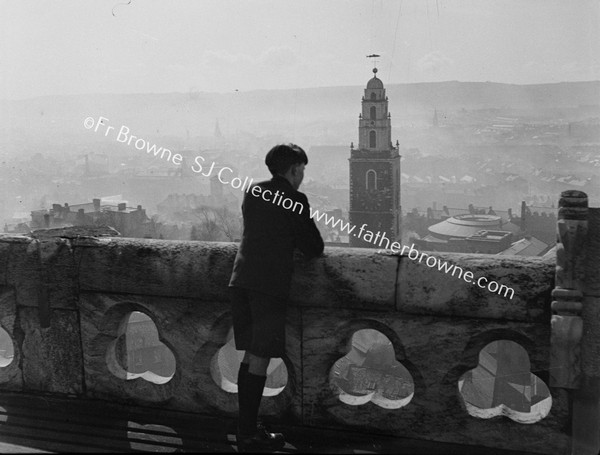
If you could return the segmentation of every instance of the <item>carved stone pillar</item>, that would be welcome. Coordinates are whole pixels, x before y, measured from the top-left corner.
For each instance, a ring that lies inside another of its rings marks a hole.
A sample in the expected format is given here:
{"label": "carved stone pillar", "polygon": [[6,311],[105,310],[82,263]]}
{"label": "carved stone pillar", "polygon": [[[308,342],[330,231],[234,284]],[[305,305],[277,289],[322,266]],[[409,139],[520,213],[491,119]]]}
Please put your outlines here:
{"label": "carved stone pillar", "polygon": [[569,190],[561,193],[557,225],[556,276],[555,288],[552,292],[552,301],[550,377],[550,386],[557,387],[575,389],[579,387],[581,378],[581,341],[583,325],[581,316],[585,273],[585,255],[588,224],[588,199],[585,193],[575,190]]}

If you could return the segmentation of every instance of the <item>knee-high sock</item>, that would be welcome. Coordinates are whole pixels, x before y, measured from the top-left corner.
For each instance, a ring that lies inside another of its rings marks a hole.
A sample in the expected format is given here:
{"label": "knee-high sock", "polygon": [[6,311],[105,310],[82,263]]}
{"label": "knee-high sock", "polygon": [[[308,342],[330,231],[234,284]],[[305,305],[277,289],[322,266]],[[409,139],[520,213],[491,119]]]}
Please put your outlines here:
{"label": "knee-high sock", "polygon": [[248,419],[244,416],[246,416],[248,412],[247,400],[248,395],[247,390],[247,379],[249,364],[247,363],[241,363],[239,368],[237,386],[238,384],[238,407],[239,411],[238,416],[238,433],[240,433],[244,421]]}
{"label": "knee-high sock", "polygon": [[241,363],[239,368],[237,381],[238,389],[238,401],[242,400],[243,395],[244,397],[246,377],[248,373],[249,364],[247,363]]}
{"label": "knee-high sock", "polygon": [[238,427],[240,434],[251,435],[255,433],[257,428],[257,421],[258,413],[266,380],[266,376],[259,376],[248,372],[244,381],[243,394],[240,403],[241,405],[240,410]]}
{"label": "knee-high sock", "polygon": [[[240,423],[243,415],[247,408],[246,404],[247,400],[247,387],[246,387],[249,363],[241,363],[239,369],[237,381],[238,389],[238,397],[239,419]],[[238,431],[239,429],[239,423],[238,425]]]}

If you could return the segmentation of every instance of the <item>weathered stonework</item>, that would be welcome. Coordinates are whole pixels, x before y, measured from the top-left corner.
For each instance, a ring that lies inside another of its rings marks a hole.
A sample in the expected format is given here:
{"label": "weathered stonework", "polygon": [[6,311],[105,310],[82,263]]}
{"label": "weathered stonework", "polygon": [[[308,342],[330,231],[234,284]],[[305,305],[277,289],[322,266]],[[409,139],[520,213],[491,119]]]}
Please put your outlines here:
{"label": "weathered stonework", "polygon": [[[430,253],[441,261],[456,265],[462,269],[463,278],[459,278],[459,271],[447,273],[410,259],[407,255],[401,257],[398,273],[396,306],[399,311],[414,314],[427,314],[443,316],[457,316],[525,321],[548,322],[550,317],[549,302],[555,263],[540,258],[504,257],[478,254],[440,253]],[[510,299],[511,294],[495,294],[484,288],[480,288],[476,283],[469,283],[464,280],[464,274],[471,270],[475,280],[484,276],[489,282],[493,280],[514,290],[514,297]]]}
{"label": "weathered stonework", "polygon": [[297,259],[295,266],[296,272],[292,280],[291,299],[292,303],[307,307],[334,308],[352,308],[370,310],[390,310],[394,308],[395,296],[395,285],[398,262],[396,257],[386,254],[378,254],[368,250],[356,248],[349,249],[331,248],[326,250],[325,257],[309,261]]}
{"label": "weathered stonework", "polygon": [[582,314],[583,324],[583,336],[585,339],[582,350],[582,369],[587,376],[600,379],[600,323],[596,322],[600,320],[600,259],[600,208],[591,208],[589,211],[589,224],[588,228],[590,232],[596,234],[590,236],[587,246],[587,252],[585,268],[586,284],[584,291],[584,297]]}
{"label": "weathered stonework", "polygon": [[2,286],[0,289],[0,325],[9,335],[13,344],[14,354],[12,361],[4,367],[0,367],[0,387],[4,390],[13,390],[18,391],[22,390],[23,384],[23,376],[21,368],[21,350],[22,334],[16,325],[17,311],[16,300],[14,290]]}
{"label": "weathered stonework", "polygon": [[33,240],[29,238],[25,241],[20,239],[11,242],[8,255],[8,262],[6,265],[6,284],[14,287],[18,306],[32,306],[37,307],[39,294],[39,285],[41,281],[39,262],[39,251]]}
{"label": "weathered stonework", "polygon": [[0,239],[0,285],[6,285],[7,281],[7,271],[8,265],[10,261],[10,256],[11,244],[7,242]]}
{"label": "weathered stonework", "polygon": [[77,312],[73,311],[55,309],[51,311],[50,320],[50,327],[44,328],[40,326],[38,310],[34,308],[21,307],[17,309],[20,328],[24,335],[22,347],[22,363],[24,390],[39,392],[47,392],[73,394],[80,394],[84,391],[82,373],[83,369],[82,360],[80,327]]}
{"label": "weathered stonework", "polygon": [[573,395],[574,409],[572,419],[573,447],[573,453],[595,455],[600,449],[600,306],[600,208],[591,208],[588,212],[588,241],[586,246],[585,281],[581,312],[582,326],[581,349],[581,373],[580,388],[574,391]]}
{"label": "weathered stonework", "polygon": [[[510,322],[468,318],[448,318],[361,312],[360,316],[349,310],[339,310],[334,314],[326,310],[309,309],[303,313],[304,333],[304,356],[312,360],[304,365],[304,423],[309,425],[343,428],[351,427],[365,431],[415,438],[544,453],[562,453],[568,449],[569,438],[563,429],[569,422],[567,394],[553,389],[553,405],[548,417],[532,425],[521,425],[504,418],[487,420],[472,417],[466,413],[458,391],[458,380],[463,373],[477,366],[479,352],[490,342],[499,339],[509,339],[517,342],[527,349],[534,373],[547,382],[549,335],[549,326],[527,322]],[[410,371],[415,383],[415,393],[410,403],[401,409],[385,410],[371,403],[360,406],[351,406],[341,402],[328,383],[329,370],[337,360],[349,351],[352,334],[363,328],[377,329],[392,341],[398,361]]]}
{"label": "weathered stonework", "polygon": [[209,301],[215,300],[228,301],[227,286],[233,265],[233,261],[237,248],[235,244],[202,242],[135,239],[126,239],[102,239],[97,244],[78,248],[76,254],[79,265],[79,281],[81,290],[178,297],[196,298]]}
{"label": "weathered stonework", "polygon": [[44,238],[39,240],[39,253],[41,257],[42,276],[45,281],[50,308],[77,309],[78,297],[77,268],[74,259],[71,240],[58,238]]}
{"label": "weathered stonework", "polygon": [[[211,378],[210,365],[213,357],[226,342],[227,333],[232,328],[228,302],[210,302],[188,299],[147,296],[129,296],[113,294],[84,293],[81,297],[81,315],[83,354],[87,392],[89,396],[145,405],[159,405],[166,408],[205,413],[221,413],[232,415],[237,412],[237,395],[223,391]],[[165,384],[157,384],[142,378],[127,379],[125,370],[115,375],[115,368],[109,368],[110,358],[115,356],[111,346],[120,334],[119,329],[132,311],[140,311],[149,316],[156,326],[160,341],[170,349],[176,360],[175,376]],[[300,371],[300,346],[298,332],[298,318],[290,320],[288,331],[288,357],[286,364],[291,377],[296,377],[295,371]],[[266,415],[279,415],[289,407],[292,396],[291,389],[275,397],[265,398],[263,409]],[[300,402],[294,405],[300,409]],[[295,401],[300,399],[296,393]]]}

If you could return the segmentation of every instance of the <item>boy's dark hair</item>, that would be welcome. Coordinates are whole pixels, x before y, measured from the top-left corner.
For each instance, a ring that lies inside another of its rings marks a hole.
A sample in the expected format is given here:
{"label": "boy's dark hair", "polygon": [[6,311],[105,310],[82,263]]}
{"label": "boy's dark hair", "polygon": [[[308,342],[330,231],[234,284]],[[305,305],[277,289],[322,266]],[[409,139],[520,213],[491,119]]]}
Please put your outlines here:
{"label": "boy's dark hair", "polygon": [[267,154],[265,159],[265,163],[273,176],[286,173],[291,166],[301,164],[308,164],[308,159],[304,149],[294,144],[291,143],[287,144],[280,144],[273,147]]}

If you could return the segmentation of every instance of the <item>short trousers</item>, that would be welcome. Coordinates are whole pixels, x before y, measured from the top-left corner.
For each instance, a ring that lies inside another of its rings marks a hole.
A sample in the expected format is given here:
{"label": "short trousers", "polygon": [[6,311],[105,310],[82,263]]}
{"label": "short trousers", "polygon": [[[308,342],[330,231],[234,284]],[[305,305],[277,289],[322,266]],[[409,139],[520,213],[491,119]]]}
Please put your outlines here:
{"label": "short trousers", "polygon": [[237,350],[242,350],[263,358],[281,358],[285,353],[285,330],[287,307],[285,299],[250,290],[237,287],[230,287],[231,297],[231,303],[235,345]]}

